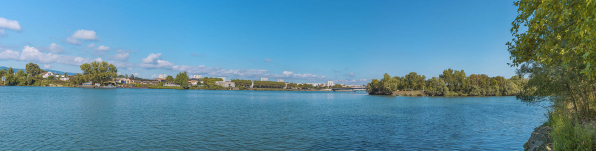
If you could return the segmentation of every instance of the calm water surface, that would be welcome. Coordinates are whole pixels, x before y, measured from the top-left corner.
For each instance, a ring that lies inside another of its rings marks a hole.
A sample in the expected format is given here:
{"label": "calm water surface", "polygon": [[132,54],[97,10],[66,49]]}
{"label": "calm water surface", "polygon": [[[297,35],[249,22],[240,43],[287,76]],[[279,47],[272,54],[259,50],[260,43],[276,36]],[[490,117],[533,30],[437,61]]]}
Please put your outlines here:
{"label": "calm water surface", "polygon": [[522,150],[534,127],[543,124],[545,111],[542,107],[528,106],[512,97],[393,97],[369,96],[363,93],[243,91],[174,90],[124,89],[101,90],[97,89],[31,87],[0,87],[0,150],[347,150]]}

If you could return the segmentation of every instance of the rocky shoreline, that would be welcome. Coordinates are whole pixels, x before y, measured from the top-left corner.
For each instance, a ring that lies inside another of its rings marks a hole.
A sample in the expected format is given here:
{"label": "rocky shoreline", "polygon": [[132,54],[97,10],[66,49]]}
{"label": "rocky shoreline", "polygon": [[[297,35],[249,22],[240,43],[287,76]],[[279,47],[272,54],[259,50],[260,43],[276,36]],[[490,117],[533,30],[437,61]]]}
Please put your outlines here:
{"label": "rocky shoreline", "polygon": [[549,126],[542,126],[535,128],[535,129],[531,134],[531,136],[527,142],[523,145],[524,147],[524,151],[551,151],[553,147],[553,141],[550,135],[550,130],[551,132],[553,128]]}

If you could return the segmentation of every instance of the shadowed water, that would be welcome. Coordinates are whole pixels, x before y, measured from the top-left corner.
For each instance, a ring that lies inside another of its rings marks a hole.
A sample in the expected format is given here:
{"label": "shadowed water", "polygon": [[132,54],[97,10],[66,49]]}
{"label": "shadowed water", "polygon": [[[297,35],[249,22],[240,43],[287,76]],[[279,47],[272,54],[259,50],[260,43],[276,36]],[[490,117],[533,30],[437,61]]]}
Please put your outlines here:
{"label": "shadowed water", "polygon": [[370,96],[363,93],[316,92],[235,91],[178,90],[128,89],[96,89],[29,87],[0,87],[0,149],[5,150],[206,150],[347,150],[523,150],[522,145],[526,142],[534,128],[544,122],[544,109],[540,107],[528,106],[512,97],[394,97]]}

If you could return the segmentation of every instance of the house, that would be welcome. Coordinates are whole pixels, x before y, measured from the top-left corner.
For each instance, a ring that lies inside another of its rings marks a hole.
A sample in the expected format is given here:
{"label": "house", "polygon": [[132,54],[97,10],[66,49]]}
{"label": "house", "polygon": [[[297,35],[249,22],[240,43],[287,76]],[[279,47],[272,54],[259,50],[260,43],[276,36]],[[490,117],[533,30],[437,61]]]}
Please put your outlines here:
{"label": "house", "polygon": [[192,78],[194,79],[189,79],[188,83],[191,85],[196,85],[194,86],[198,85],[198,84],[200,80],[198,79]]}
{"label": "house", "polygon": [[156,85],[161,82],[157,80],[140,79],[134,79],[136,80],[131,80],[131,83],[138,83],[144,85]]}
{"label": "house", "polygon": [[235,82],[228,82],[220,81],[216,81],[216,83],[214,84],[219,85],[225,88],[230,87],[234,88],[235,86]]}
{"label": "house", "polygon": [[42,73],[42,77],[44,78],[48,78],[48,77],[56,75],[56,74],[49,71],[47,72]]}
{"label": "house", "polygon": [[168,82],[163,85],[164,86],[169,86],[176,87],[180,87],[180,85],[174,83]]}
{"label": "house", "polygon": [[131,83],[131,80],[128,78],[116,78],[116,82],[115,80],[116,83],[127,84]]}
{"label": "house", "polygon": [[67,81],[71,79],[70,78],[69,76],[60,75],[59,78],[60,76],[59,80],[63,81]]}
{"label": "house", "polygon": [[165,78],[155,78],[156,81],[160,82],[164,82],[165,80]]}

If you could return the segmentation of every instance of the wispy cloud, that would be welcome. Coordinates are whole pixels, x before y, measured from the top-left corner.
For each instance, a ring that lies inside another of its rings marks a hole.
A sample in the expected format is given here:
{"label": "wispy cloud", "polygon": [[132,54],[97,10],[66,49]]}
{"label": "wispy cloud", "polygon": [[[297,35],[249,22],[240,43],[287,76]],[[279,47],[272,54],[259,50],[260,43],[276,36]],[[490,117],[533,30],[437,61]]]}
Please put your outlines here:
{"label": "wispy cloud", "polygon": [[120,50],[119,49],[115,55],[110,55],[110,58],[121,61],[127,61],[129,58],[130,53]]}
{"label": "wispy cloud", "polygon": [[48,49],[46,50],[52,53],[60,53],[64,52],[64,48],[62,46],[55,43],[51,43],[46,49]]}
{"label": "wispy cloud", "polygon": [[353,72],[348,73],[344,74],[344,76],[349,77],[354,77],[355,76]]}
{"label": "wispy cloud", "polygon": [[270,59],[266,59],[263,61],[268,62],[272,62],[272,60]]}

